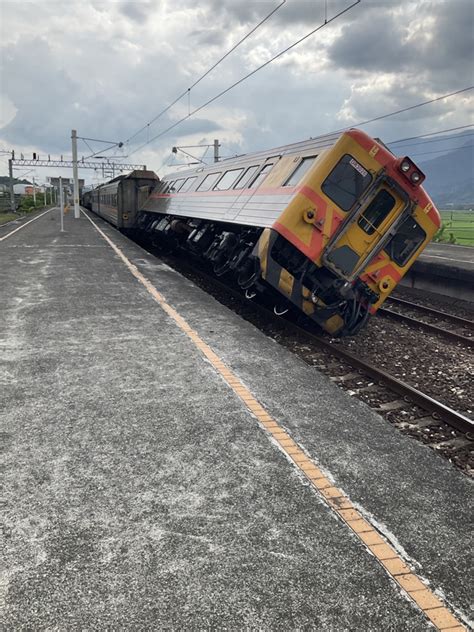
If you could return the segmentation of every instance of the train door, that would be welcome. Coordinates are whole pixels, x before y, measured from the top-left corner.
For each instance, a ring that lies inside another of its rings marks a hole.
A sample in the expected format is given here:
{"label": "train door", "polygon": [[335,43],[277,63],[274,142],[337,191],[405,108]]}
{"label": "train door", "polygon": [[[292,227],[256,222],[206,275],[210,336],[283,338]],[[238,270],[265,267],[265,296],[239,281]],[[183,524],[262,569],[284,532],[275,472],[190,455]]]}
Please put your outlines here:
{"label": "train door", "polygon": [[388,228],[401,216],[406,206],[406,201],[391,187],[386,184],[382,184],[375,193],[371,194],[341,227],[333,240],[328,244],[324,258],[324,263],[339,275],[348,280],[353,280],[375,252],[381,240],[386,236]]}

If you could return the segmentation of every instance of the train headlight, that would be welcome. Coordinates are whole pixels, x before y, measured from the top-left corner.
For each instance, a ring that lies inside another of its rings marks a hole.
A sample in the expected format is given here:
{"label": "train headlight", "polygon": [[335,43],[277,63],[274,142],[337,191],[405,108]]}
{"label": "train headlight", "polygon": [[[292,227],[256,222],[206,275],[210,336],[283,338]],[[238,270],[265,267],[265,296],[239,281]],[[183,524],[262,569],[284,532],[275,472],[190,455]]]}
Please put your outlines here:
{"label": "train headlight", "polygon": [[401,163],[400,168],[402,172],[406,173],[410,170],[411,166],[409,162],[405,160]]}
{"label": "train headlight", "polygon": [[415,184],[418,184],[421,180],[421,176],[418,172],[414,171],[411,175],[410,177],[411,181]]}

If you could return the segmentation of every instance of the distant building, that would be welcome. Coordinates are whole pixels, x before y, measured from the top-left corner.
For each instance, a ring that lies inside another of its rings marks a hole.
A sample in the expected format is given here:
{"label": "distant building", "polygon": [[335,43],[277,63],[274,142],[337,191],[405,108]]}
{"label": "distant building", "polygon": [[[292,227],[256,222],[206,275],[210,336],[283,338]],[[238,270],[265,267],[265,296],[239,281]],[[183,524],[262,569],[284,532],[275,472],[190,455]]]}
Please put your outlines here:
{"label": "distant building", "polygon": [[34,188],[32,184],[19,183],[21,184],[14,184],[14,194],[19,195],[28,196],[33,195],[33,189],[35,189],[36,193],[43,193],[45,188],[37,185]]}
{"label": "distant building", "polygon": [[[72,194],[73,190],[73,178],[62,178],[63,187],[67,190]],[[59,188],[59,177],[48,177],[47,179],[50,184],[55,188]],[[79,179],[79,193],[81,194],[82,189],[85,184],[85,179]]]}

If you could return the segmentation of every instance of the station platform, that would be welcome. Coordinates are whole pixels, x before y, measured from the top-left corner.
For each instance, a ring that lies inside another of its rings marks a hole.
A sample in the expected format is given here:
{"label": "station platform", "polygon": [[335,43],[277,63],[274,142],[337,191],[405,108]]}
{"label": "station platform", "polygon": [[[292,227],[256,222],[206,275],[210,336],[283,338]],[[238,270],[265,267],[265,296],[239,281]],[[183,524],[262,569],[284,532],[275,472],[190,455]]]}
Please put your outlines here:
{"label": "station platform", "polygon": [[3,312],[0,327],[2,375],[1,426],[5,472],[4,549],[0,593],[5,629],[64,630],[187,630],[210,629],[414,631],[435,629],[455,631],[468,629],[473,590],[470,557],[473,482],[430,449],[397,432],[361,402],[352,399],[329,380],[92,214],[65,215],[65,232],[60,234],[57,208],[10,235],[0,233],[0,268]]}
{"label": "station platform", "polygon": [[474,247],[443,243],[430,243],[402,281],[402,285],[416,289],[425,290],[474,303]]}

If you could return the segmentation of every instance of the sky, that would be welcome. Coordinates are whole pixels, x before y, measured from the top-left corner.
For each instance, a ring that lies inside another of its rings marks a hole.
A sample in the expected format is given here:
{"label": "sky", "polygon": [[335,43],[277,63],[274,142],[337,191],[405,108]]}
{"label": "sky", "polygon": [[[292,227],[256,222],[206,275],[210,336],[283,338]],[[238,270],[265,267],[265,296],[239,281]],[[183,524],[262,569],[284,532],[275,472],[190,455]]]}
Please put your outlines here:
{"label": "sky", "polygon": [[[363,0],[334,21],[333,17],[351,5],[351,0],[288,0],[260,27],[206,77],[183,98],[151,125],[146,124],[178,97],[277,6],[283,0],[125,0],[111,1],[39,0],[31,2],[0,0],[0,150],[52,158],[71,155],[70,129],[77,129],[79,136],[125,143],[123,147],[105,154],[101,143],[79,141],[79,157],[98,151],[118,161],[145,164],[162,175],[188,159],[184,154],[172,154],[171,147],[210,144],[217,137],[224,157],[279,146],[354,125],[359,122],[474,85],[474,2],[467,0]],[[385,142],[474,123],[474,90],[362,127]],[[330,21],[311,37],[157,140],[140,148],[144,143],[326,21]],[[39,169],[29,173],[27,168],[15,170],[15,175],[44,181],[46,176],[71,175],[65,170]],[[102,180],[101,172],[81,170],[80,175],[91,183]],[[0,156],[0,176],[7,173],[7,155]],[[202,157],[206,148],[193,148],[188,151]]]}

